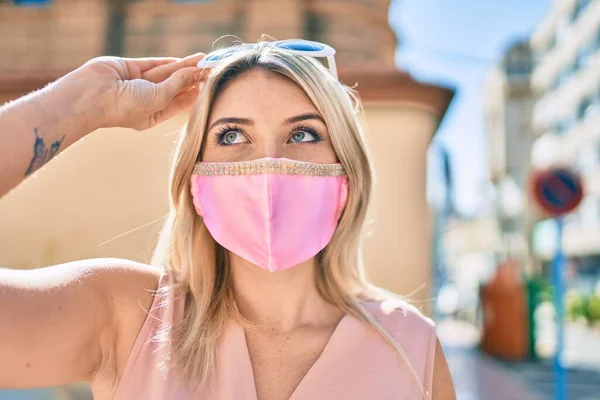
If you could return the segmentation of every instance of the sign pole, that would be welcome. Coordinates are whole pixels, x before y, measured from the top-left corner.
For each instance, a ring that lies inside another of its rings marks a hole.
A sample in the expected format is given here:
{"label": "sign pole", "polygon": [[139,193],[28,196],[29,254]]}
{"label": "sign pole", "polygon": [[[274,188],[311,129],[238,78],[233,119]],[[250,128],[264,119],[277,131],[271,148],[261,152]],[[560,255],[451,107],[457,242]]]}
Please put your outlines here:
{"label": "sign pole", "polygon": [[554,218],[556,222],[557,234],[556,252],[551,267],[551,276],[554,286],[554,301],[556,320],[556,348],[554,358],[555,384],[555,400],[567,400],[567,378],[564,363],[564,328],[565,310],[564,303],[565,281],[565,258],[563,246],[564,221],[563,216],[573,211],[579,206],[584,194],[582,179],[578,172],[567,168],[552,168],[545,170],[538,171],[532,176],[531,185],[533,199],[545,215]]}
{"label": "sign pole", "polygon": [[564,296],[565,286],[564,282],[565,266],[565,259],[562,244],[564,222],[561,216],[555,219],[557,226],[557,240],[555,257],[552,263],[552,277],[554,285],[554,301],[556,317],[556,326],[557,338],[556,349],[554,357],[555,383],[555,400],[567,400],[566,383],[566,373],[562,358],[564,347]]}

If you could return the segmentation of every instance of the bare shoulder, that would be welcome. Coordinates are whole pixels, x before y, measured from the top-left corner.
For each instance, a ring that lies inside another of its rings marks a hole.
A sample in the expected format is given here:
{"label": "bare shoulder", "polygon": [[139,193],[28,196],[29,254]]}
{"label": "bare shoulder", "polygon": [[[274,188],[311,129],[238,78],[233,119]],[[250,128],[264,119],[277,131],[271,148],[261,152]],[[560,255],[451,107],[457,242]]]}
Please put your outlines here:
{"label": "bare shoulder", "polygon": [[422,372],[423,386],[431,395],[431,400],[452,400],[456,399],[455,391],[443,348],[436,334],[434,321],[426,316],[416,307],[401,297],[386,293],[375,300],[362,301],[365,308],[403,349],[409,358],[415,362],[415,366]]}
{"label": "bare shoulder", "polygon": [[[122,301],[131,298],[146,297],[145,294],[150,295],[149,291],[156,289],[160,278],[164,271],[163,269],[145,264],[123,259],[94,259],[84,261],[93,266],[89,272],[94,275],[94,279],[99,288],[112,300],[117,298]],[[118,304],[114,307],[119,308]]]}
{"label": "bare shoulder", "polygon": [[410,330],[422,334],[426,333],[430,334],[435,331],[435,325],[433,321],[422,313],[418,308],[411,304],[406,300],[396,295],[386,293],[373,300],[363,301],[362,303],[367,311],[381,324],[391,333]]}
{"label": "bare shoulder", "polygon": [[161,277],[165,272],[163,269],[148,265],[126,260],[115,260],[113,264],[106,264],[102,267],[104,271],[101,284],[104,289],[115,315],[117,326],[119,333],[125,333],[130,329],[139,330],[135,323],[141,318],[144,319],[153,301],[155,292],[158,287]]}

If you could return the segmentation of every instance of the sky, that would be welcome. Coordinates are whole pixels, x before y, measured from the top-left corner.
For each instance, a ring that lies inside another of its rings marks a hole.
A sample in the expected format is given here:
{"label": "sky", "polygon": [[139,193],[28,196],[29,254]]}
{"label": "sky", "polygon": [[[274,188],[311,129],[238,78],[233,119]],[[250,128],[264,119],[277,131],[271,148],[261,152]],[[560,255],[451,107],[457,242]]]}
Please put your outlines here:
{"label": "sky", "polygon": [[429,158],[429,173],[432,179],[431,188],[439,190],[440,163],[435,151],[436,146],[444,146],[450,154],[455,184],[455,205],[462,214],[473,215],[481,212],[486,202],[485,192],[489,194],[486,135],[484,122],[483,83],[486,75],[502,56],[506,47],[516,40],[528,38],[545,16],[555,0],[392,0],[389,17],[390,22],[399,39],[399,46],[396,57],[397,64],[417,80],[455,88],[456,93],[452,103],[434,139]]}

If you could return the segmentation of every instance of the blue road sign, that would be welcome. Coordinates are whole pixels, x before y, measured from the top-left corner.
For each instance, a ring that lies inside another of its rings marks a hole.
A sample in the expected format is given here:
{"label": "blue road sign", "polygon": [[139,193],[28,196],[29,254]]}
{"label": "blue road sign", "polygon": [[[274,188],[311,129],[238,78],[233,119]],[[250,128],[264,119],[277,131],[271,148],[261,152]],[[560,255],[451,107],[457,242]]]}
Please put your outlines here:
{"label": "blue road sign", "polygon": [[532,190],[535,201],[542,210],[551,216],[558,216],[563,215],[572,211],[578,206],[583,197],[583,187],[579,175],[571,170],[564,168],[558,168],[542,171],[534,174],[532,182]]}

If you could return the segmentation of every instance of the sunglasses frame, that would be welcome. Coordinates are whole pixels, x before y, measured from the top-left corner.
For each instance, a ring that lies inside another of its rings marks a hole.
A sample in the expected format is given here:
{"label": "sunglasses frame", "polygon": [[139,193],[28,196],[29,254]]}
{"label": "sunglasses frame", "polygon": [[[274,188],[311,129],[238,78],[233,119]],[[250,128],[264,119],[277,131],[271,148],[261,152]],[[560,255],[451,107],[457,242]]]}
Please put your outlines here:
{"label": "sunglasses frame", "polygon": [[[300,39],[289,39],[271,42],[262,42],[255,44],[244,44],[232,46],[225,48],[216,50],[208,54],[201,60],[196,65],[201,68],[212,68],[224,59],[238,52],[257,48],[266,44],[270,46],[285,50],[297,55],[316,58],[325,58],[327,61],[327,68],[334,77],[338,80],[337,65],[336,67],[335,56],[336,52],[334,48],[326,44],[319,42]],[[302,50],[297,50],[285,47],[285,43],[296,44],[313,45],[322,49],[310,51]]]}

